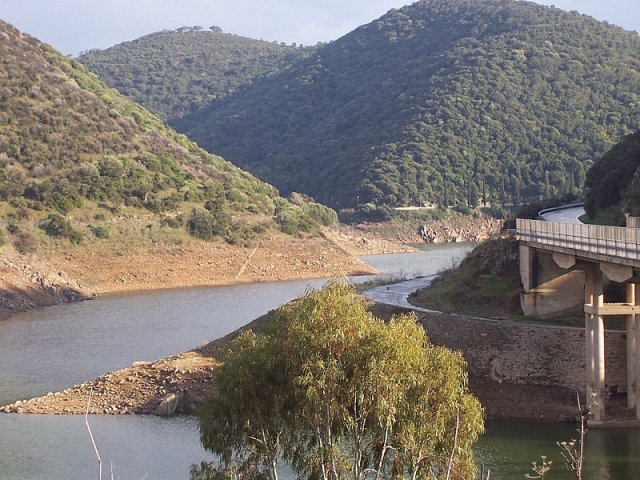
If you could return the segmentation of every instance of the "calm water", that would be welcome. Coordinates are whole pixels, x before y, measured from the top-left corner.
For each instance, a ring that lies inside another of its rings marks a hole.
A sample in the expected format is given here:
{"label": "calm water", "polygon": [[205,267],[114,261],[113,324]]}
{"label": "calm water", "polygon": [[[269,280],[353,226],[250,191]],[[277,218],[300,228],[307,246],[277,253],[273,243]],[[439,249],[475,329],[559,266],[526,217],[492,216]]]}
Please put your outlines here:
{"label": "calm water", "polygon": [[[82,303],[48,308],[25,314],[0,324],[0,404],[47,393],[93,378],[107,371],[125,367],[137,360],[150,360],[189,349],[224,335],[262,314],[323,283],[316,280],[256,284],[198,289],[160,291],[109,297]],[[212,458],[200,446],[195,419],[121,416],[92,416],[90,421],[107,473],[111,460],[115,465],[115,477],[123,479],[187,479],[190,464]],[[75,416],[34,416],[0,415],[0,480],[97,478],[97,467],[82,418]],[[480,461],[491,467],[493,479],[522,478],[530,462],[543,454],[558,457],[554,441],[572,438],[574,431],[570,426],[502,423],[492,423],[477,449]],[[638,430],[590,432],[587,447],[590,478],[640,479],[640,434]],[[420,253],[364,257],[365,261],[387,274],[428,275],[456,264],[472,245],[435,245]],[[555,471],[561,471],[561,458],[554,459]],[[546,478],[571,478],[560,475]]]}

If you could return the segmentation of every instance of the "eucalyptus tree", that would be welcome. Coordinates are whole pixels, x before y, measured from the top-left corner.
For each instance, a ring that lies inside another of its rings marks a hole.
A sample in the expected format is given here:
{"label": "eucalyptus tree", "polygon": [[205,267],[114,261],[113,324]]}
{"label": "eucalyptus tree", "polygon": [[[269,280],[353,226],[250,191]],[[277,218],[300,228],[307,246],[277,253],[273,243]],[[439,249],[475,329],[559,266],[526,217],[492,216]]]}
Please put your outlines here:
{"label": "eucalyptus tree", "polygon": [[477,399],[468,393],[464,361],[459,354],[431,344],[422,328],[411,315],[396,316],[386,323],[371,315],[352,287],[344,283],[332,282],[319,291],[311,292],[274,312],[263,335],[244,334],[232,344],[218,373],[218,394],[209,400],[200,424],[203,446],[222,455],[223,469],[233,466],[248,475],[265,474],[276,480],[278,455],[288,461],[301,478],[328,480],[375,480],[409,476],[413,479],[442,478],[461,479],[472,478],[475,473],[471,447],[483,429],[482,410]]}

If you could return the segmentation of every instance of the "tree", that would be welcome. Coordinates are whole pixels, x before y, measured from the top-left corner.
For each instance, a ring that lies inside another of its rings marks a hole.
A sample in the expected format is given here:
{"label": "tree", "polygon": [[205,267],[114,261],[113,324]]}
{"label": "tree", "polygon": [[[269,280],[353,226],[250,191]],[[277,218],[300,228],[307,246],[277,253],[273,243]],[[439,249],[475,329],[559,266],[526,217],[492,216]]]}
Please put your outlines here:
{"label": "tree", "polygon": [[199,422],[203,446],[222,456],[222,467],[254,475],[260,473],[277,480],[277,461],[280,456],[288,461],[301,477],[329,480],[350,479],[355,480],[393,478],[408,475],[413,479],[438,478],[465,479],[475,475],[471,447],[483,429],[482,410],[476,398],[469,394],[464,362],[461,355],[430,343],[423,329],[412,315],[396,316],[386,323],[371,315],[352,287],[344,283],[332,282],[319,291],[309,293],[273,313],[263,334],[245,333],[232,343],[217,374],[218,393],[210,398]]}

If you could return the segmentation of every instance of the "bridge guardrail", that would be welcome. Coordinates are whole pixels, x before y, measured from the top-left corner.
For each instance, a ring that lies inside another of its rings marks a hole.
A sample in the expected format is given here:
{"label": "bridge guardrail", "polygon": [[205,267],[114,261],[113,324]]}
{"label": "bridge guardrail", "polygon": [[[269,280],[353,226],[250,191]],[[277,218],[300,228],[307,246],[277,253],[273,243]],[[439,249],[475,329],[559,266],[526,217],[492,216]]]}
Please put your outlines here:
{"label": "bridge guardrail", "polygon": [[616,257],[622,257],[636,260],[640,259],[640,251],[638,243],[640,239],[640,229],[597,225],[571,224],[538,220],[516,219],[516,225],[517,235],[521,240],[538,244],[558,247],[596,254],[601,254]]}

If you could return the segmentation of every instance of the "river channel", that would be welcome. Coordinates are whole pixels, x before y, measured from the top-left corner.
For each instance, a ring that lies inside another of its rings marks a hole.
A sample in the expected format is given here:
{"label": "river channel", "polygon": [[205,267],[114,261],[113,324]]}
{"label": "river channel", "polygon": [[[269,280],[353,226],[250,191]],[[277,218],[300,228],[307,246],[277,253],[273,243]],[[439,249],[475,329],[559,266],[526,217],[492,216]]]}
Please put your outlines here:
{"label": "river channel", "polygon": [[[166,290],[105,297],[76,304],[51,307],[22,314],[0,324],[0,404],[45,394],[94,378],[107,371],[125,367],[138,360],[150,360],[184,351],[227,334],[264,313],[321,284],[324,280],[263,283],[180,290]],[[163,418],[136,416],[91,416],[90,420],[106,473],[113,461],[115,477],[123,480],[158,479],[188,479],[190,464],[213,458],[200,447],[196,421],[189,417]],[[97,465],[81,416],[51,416],[0,414],[0,480],[97,478]],[[556,472],[563,471],[555,442],[576,436],[572,426],[499,422],[490,424],[477,449],[478,461],[491,468],[491,479],[523,478],[530,462],[544,454],[553,458]],[[587,443],[587,479],[640,479],[640,430],[590,431]],[[364,261],[386,274],[408,276],[429,275],[458,263],[470,245],[434,245],[419,253],[363,257]],[[545,477],[552,479],[572,478],[560,473]]]}

